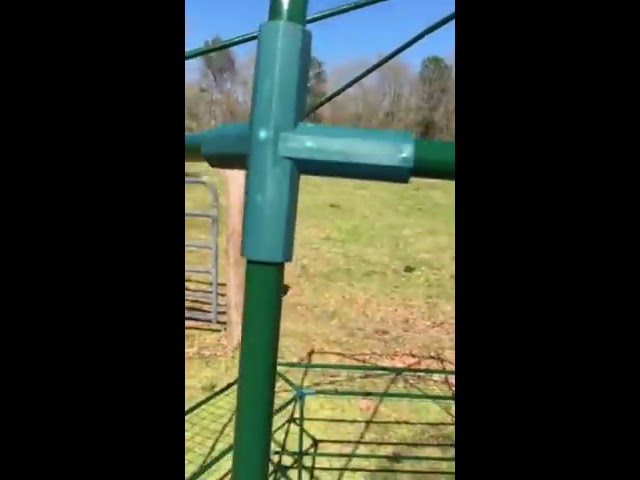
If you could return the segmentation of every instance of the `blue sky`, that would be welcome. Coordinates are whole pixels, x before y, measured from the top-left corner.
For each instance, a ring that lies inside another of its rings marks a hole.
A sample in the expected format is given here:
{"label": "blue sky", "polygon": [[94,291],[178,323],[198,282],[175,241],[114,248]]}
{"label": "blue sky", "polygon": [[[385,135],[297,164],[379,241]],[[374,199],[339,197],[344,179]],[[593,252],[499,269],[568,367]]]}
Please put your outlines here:
{"label": "blue sky", "polygon": [[[356,59],[373,58],[380,53],[387,53],[428,25],[455,10],[455,0],[389,0],[391,1],[379,4],[314,24],[309,27],[313,34],[313,53],[324,61],[328,68]],[[256,30],[259,24],[267,18],[269,0],[185,0],[185,49],[200,47],[205,40],[217,34],[225,39]],[[403,60],[415,66],[419,65],[421,59],[428,55],[434,54],[449,58],[455,50],[455,21],[423,40],[401,56]],[[309,14],[346,3],[353,0],[309,0]],[[243,56],[255,50],[255,43],[234,48],[237,55]]]}

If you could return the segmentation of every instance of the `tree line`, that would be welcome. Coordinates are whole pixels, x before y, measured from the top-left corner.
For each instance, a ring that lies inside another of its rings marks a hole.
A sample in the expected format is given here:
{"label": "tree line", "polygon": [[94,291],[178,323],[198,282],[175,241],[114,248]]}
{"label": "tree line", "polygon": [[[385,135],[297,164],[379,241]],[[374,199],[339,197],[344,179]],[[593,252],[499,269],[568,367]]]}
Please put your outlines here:
{"label": "tree line", "polygon": [[[422,60],[420,67],[417,71],[400,60],[394,60],[381,68],[309,117],[306,121],[368,128],[402,129],[412,131],[416,136],[451,140],[455,140],[455,78],[454,61],[449,62],[439,56],[428,56]],[[185,81],[185,131],[195,131],[221,123],[247,120],[249,115],[252,88],[254,56],[238,59],[231,49],[201,57],[196,78]],[[333,89],[341,85],[365,69],[372,61],[356,61],[339,66],[328,72],[322,60],[312,55],[309,72],[307,106],[313,106]],[[222,42],[219,36],[204,43],[206,47]]]}

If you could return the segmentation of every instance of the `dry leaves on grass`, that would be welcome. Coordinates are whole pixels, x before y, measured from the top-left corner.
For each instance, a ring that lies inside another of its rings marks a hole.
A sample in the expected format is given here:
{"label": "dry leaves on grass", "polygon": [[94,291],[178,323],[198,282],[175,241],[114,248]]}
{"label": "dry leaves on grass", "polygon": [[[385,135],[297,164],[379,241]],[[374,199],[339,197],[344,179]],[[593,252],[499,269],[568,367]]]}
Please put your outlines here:
{"label": "dry leaves on grass", "polygon": [[185,358],[207,358],[224,356],[228,356],[229,352],[226,346],[226,337],[218,332],[205,326],[198,322],[187,322],[185,324]]}
{"label": "dry leaves on grass", "polygon": [[379,403],[371,399],[363,398],[358,401],[358,407],[362,413],[369,414],[369,415],[373,413],[376,409],[378,404]]}

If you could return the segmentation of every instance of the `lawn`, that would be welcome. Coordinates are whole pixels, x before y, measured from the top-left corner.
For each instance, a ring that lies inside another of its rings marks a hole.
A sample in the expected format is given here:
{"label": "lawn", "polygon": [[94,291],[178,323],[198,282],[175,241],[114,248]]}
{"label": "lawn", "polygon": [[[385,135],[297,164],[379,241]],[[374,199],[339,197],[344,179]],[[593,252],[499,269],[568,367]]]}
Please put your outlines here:
{"label": "lawn", "polygon": [[[452,368],[455,363],[454,344],[455,225],[454,208],[455,183],[432,181],[414,181],[408,185],[400,185],[330,179],[304,178],[301,183],[294,260],[286,266],[285,281],[289,289],[284,299],[282,328],[279,355],[282,360],[299,360],[314,351],[314,361],[378,364],[427,368]],[[449,414],[431,402],[393,399],[377,402],[355,398],[318,397],[308,401],[311,416],[363,419],[375,412],[376,418],[396,419],[368,429],[369,440],[373,442],[382,438],[400,441],[428,435],[420,428],[409,428],[408,424],[441,422]],[[236,377],[236,357],[225,350],[224,337],[218,332],[186,326],[185,331],[185,403],[190,405]],[[200,429],[217,425],[233,412],[233,389],[201,409]],[[352,423],[341,426],[320,421],[313,427],[315,435],[322,437],[344,436],[362,441],[362,425]],[[224,249],[224,185],[213,170],[204,165],[186,164],[187,171],[205,176],[219,188],[221,202],[220,247]],[[185,199],[186,209],[205,209],[207,200],[203,189],[188,188]],[[208,233],[203,220],[188,220],[185,225],[187,238],[203,238]],[[341,376],[339,381],[379,390],[383,381]],[[404,478],[377,474],[339,477],[334,473],[317,474],[318,478]],[[189,263],[205,263],[209,261],[205,252],[187,255]],[[213,434],[201,434],[198,440],[186,430],[187,437],[196,443]],[[415,379],[393,387],[401,390],[410,384],[417,388]],[[224,255],[220,252],[221,281],[224,282]],[[388,460],[371,458],[370,464],[375,467]],[[328,378],[317,376],[310,381],[322,382]]]}

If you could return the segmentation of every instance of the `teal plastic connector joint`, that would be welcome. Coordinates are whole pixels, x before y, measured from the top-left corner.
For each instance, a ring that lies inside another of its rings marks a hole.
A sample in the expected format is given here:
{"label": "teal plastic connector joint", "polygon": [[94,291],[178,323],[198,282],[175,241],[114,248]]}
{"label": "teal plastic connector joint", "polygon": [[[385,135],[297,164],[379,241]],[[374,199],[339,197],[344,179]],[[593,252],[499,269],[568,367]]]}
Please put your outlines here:
{"label": "teal plastic connector joint", "polygon": [[388,130],[353,128],[306,123],[302,123],[293,131],[280,134],[279,149],[280,155],[294,160],[299,172],[306,175],[406,183],[410,180],[414,157],[414,140],[410,132]]}
{"label": "teal plastic connector joint", "polygon": [[311,388],[300,387],[295,389],[295,397],[299,399],[301,399],[311,395],[314,395],[316,393],[315,389]]}
{"label": "teal plastic connector joint", "polygon": [[311,35],[304,27],[287,21],[269,21],[262,25],[259,32],[259,43],[257,56],[250,130],[246,203],[243,228],[242,253],[248,260],[256,262],[277,263],[291,261],[293,252],[299,179],[299,171],[293,162],[282,157],[278,150],[278,141],[281,132],[293,130],[303,117],[306,104],[308,73],[311,45]]}

